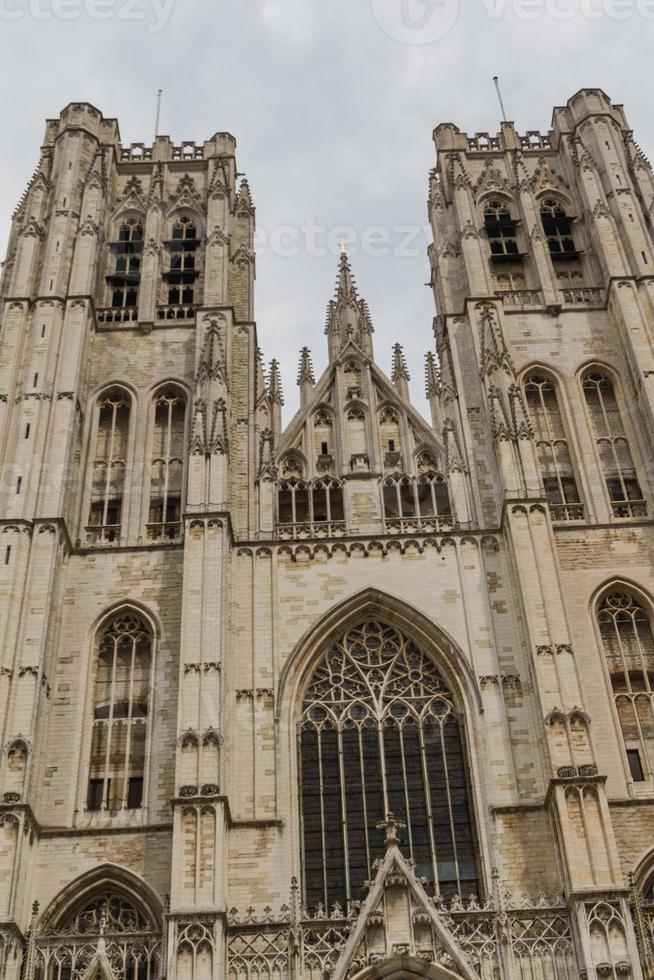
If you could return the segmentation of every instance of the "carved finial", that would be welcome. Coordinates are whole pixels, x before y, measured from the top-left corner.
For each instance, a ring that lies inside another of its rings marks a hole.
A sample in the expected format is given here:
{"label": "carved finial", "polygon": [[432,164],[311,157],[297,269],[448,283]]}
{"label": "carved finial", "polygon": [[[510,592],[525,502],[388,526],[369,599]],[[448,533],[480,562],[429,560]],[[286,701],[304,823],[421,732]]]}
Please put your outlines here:
{"label": "carved finial", "polygon": [[284,404],[283,390],[279,363],[275,358],[270,362],[269,383],[268,387],[270,397],[273,402],[279,404],[280,406]]}
{"label": "carved finial", "polygon": [[306,383],[315,386],[315,378],[310,349],[306,346],[301,349],[298,371],[297,384],[301,385]]}
{"label": "carved finial", "polygon": [[251,192],[247,178],[243,178],[240,184],[238,192],[238,199],[240,203],[251,209],[253,205]]}
{"label": "carved finial", "polygon": [[406,827],[405,822],[396,819],[393,813],[389,811],[385,821],[380,822],[376,825],[378,830],[385,830],[385,847],[388,848],[400,845],[400,839],[397,831]]}
{"label": "carved finial", "polygon": [[400,343],[395,343],[393,350],[393,357],[392,380],[396,386],[399,380],[409,381],[410,377],[407,365],[402,346]]}
{"label": "carved finial", "polygon": [[408,402],[410,398],[409,389],[409,385],[410,377],[402,346],[397,342],[393,349],[392,373],[391,375],[392,381],[403,400]]}
{"label": "carved finial", "polygon": [[429,351],[426,355],[425,373],[426,395],[428,399],[436,398],[440,393],[441,382],[440,381],[440,374],[434,353]]}

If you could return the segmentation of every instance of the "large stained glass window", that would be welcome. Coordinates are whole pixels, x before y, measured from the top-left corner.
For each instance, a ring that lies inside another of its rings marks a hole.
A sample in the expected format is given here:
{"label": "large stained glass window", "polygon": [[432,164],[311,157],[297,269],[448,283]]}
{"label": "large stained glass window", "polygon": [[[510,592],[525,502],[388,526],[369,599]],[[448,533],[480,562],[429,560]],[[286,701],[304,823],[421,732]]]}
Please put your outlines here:
{"label": "large stained glass window", "polygon": [[415,861],[417,875],[427,878],[432,891],[447,897],[479,894],[477,848],[463,739],[463,723],[451,693],[433,662],[414,643],[395,628],[372,621],[348,630],[324,655],[315,670],[305,695],[299,736],[301,763],[301,804],[305,901],[308,908],[342,906],[365,897],[364,883],[374,877],[373,862],[384,854],[384,832],[378,826],[390,811],[407,826],[401,831],[403,853]]}

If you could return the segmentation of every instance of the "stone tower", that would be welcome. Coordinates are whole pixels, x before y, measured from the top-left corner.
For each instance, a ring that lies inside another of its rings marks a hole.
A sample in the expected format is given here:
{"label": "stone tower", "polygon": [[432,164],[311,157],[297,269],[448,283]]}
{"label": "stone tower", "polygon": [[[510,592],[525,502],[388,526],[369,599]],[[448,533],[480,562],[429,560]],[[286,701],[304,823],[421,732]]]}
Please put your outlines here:
{"label": "stone tower", "polygon": [[343,254],[325,320],[328,367],[317,380],[308,347],[299,353],[299,410],[284,428],[280,364],[263,365],[254,322],[254,207],[247,181],[238,178],[233,137],[219,133],[203,144],[121,145],[117,125],[88,104],[72,104],[47,126],[41,159],[15,214],[1,289],[0,382],[0,976],[9,980],[256,980],[418,977],[490,980],[654,977],[654,595],[652,514],[654,178],[621,112],[600,90],[584,90],[555,112],[552,132],[465,136],[453,125],[438,126],[429,200],[436,347],[425,357],[430,424],[411,406],[407,362],[396,344],[389,378],[375,361],[373,318]]}

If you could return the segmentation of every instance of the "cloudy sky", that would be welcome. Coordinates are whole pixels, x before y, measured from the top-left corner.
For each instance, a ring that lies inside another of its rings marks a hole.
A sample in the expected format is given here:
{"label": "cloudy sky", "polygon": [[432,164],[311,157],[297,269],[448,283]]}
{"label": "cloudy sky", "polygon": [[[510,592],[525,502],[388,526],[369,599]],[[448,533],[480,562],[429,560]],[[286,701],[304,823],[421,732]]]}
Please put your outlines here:
{"label": "cloudy sky", "polygon": [[106,115],[119,118],[123,142],[152,142],[157,88],[165,90],[160,130],[176,140],[202,140],[223,129],[237,136],[239,168],[249,176],[259,223],[257,319],[264,354],[282,359],[288,417],[297,404],[295,381],[298,348],[310,345],[318,372],[325,366],[324,311],[334,285],[339,240],[348,240],[357,282],[373,313],[377,361],[388,370],[392,343],[399,339],[405,345],[416,405],[423,409],[423,355],[432,345],[433,300],[426,284],[426,192],[428,170],[436,163],[431,134],[438,122],[451,121],[470,133],[498,129],[499,111],[491,76],[500,74],[507,114],[521,130],[549,128],[552,106],[562,104],[580,87],[601,86],[615,102],[623,102],[637,138],[650,157],[654,154],[650,66],[654,26],[654,0],[0,0],[0,60],[4,73],[3,98],[4,138],[0,162],[0,236],[6,241],[10,215],[37,160],[45,118],[55,116],[69,101],[90,101]]}

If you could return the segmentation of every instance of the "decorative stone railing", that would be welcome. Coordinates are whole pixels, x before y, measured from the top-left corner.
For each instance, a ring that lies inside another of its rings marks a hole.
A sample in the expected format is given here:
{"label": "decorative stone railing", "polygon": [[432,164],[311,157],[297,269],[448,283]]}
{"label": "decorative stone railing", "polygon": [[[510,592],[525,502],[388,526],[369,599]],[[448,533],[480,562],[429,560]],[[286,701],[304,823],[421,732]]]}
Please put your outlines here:
{"label": "decorative stone railing", "polygon": [[622,501],[618,502],[614,501],[611,504],[613,516],[617,518],[646,518],[648,510],[647,502],[643,500],[630,500],[628,501]]}
{"label": "decorative stone railing", "polygon": [[306,540],[319,538],[342,537],[346,532],[346,525],[344,521],[327,521],[323,522],[307,522],[283,525],[276,525],[276,539],[287,541],[292,540]]}
{"label": "decorative stone railing", "polygon": [[[438,897],[431,899],[432,905],[481,980],[495,980],[504,975],[501,942],[509,942],[518,977],[531,978],[554,977],[571,978],[579,975],[569,912],[560,896],[552,900],[543,895],[536,897],[502,896],[502,909],[492,897],[482,904],[474,897],[464,901],[457,898],[447,902]],[[267,980],[272,976],[282,980],[295,976],[308,980],[321,980],[332,976],[361,910],[361,903],[354,902],[346,912],[339,904],[328,910],[320,907],[312,914],[300,907],[294,915],[292,907],[284,906],[276,913],[269,906],[259,913],[251,907],[242,914],[231,908],[228,917],[228,954],[227,977],[231,980]],[[437,963],[443,954],[431,932],[429,911],[416,907],[412,913],[414,925],[424,940],[414,954],[423,961]],[[369,924],[384,930],[384,912],[379,909],[370,915]],[[376,954],[370,953],[369,962],[374,963]]]}
{"label": "decorative stone railing", "polygon": [[108,308],[101,308],[97,310],[97,322],[104,324],[116,324],[131,323],[136,321],[138,317],[138,310],[134,307],[110,307]]}
{"label": "decorative stone railing", "polygon": [[558,523],[577,521],[583,521],[585,516],[584,505],[581,503],[568,503],[564,504],[550,504],[550,510],[552,521]]}
{"label": "decorative stone railing", "polygon": [[85,543],[88,545],[117,545],[120,540],[121,524],[116,525],[95,525],[86,527],[85,532]]}
{"label": "decorative stone railing", "polygon": [[177,541],[181,539],[182,527],[181,522],[163,522],[149,523],[146,525],[147,537],[149,541]]}
{"label": "decorative stone railing", "polygon": [[523,309],[528,308],[545,307],[544,298],[541,289],[509,289],[496,291],[495,295],[502,300],[505,307]]}
{"label": "decorative stone railing", "polygon": [[397,518],[385,518],[385,531],[390,534],[428,532],[432,533],[454,531],[457,527],[457,522],[453,516],[433,516],[429,517]]}
{"label": "decorative stone railing", "polygon": [[157,321],[191,320],[195,318],[197,308],[193,305],[168,305],[157,307],[156,316]]}
{"label": "decorative stone railing", "polygon": [[603,289],[599,287],[574,287],[570,288],[564,287],[562,291],[564,302],[566,306],[591,307],[603,307],[605,296]]}

